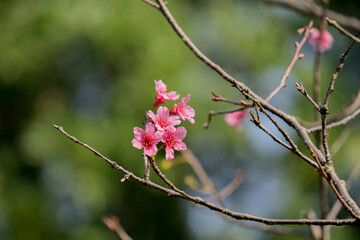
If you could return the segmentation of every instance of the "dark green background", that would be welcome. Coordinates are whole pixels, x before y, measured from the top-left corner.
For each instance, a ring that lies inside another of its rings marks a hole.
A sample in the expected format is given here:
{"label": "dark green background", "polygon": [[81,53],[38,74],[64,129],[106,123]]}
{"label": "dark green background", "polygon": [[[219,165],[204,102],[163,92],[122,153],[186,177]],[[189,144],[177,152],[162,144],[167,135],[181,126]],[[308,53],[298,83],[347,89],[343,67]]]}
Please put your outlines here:
{"label": "dark green background", "polygon": [[[301,218],[303,210],[314,209],[319,215],[318,186],[318,174],[303,162],[279,146],[247,120],[241,133],[226,125],[222,117],[215,117],[209,130],[202,129],[210,110],[232,109],[233,106],[210,101],[212,91],[232,100],[243,99],[239,93],[195,57],[184,45],[158,11],[139,0],[86,0],[80,1],[48,0],[20,1],[0,1],[0,239],[18,240],[27,239],[118,239],[99,219],[104,215],[115,215],[120,217],[122,225],[134,239],[293,239],[240,228],[223,220],[219,216],[180,200],[171,199],[160,193],[130,181],[120,184],[123,175],[85,149],[71,142],[53,128],[52,124],[61,125],[70,133],[139,176],[143,174],[142,152],[131,146],[133,126],[140,126],[146,110],[151,109],[155,96],[154,79],[163,79],[169,90],[175,90],[184,97],[191,93],[190,105],[196,110],[196,124],[185,123],[188,133],[185,142],[194,152],[219,188],[230,182],[238,167],[245,171],[244,182],[226,202],[231,210],[275,218]],[[295,41],[301,40],[296,31],[313,19],[318,26],[317,19],[254,1],[180,1],[170,0],[168,4],[178,22],[203,52],[234,76],[264,97],[276,87],[293,54]],[[295,89],[294,82],[302,82],[307,89],[311,89],[314,53],[308,44],[302,49],[306,57],[296,64],[288,80],[288,87],[272,100],[275,106],[308,121],[313,119],[313,108]],[[337,81],[329,109],[334,113],[347,103],[359,88],[360,47],[356,45]],[[360,143],[358,120],[354,120],[348,128],[350,135],[344,146],[333,158],[340,177],[346,179],[358,160],[358,147]],[[333,48],[324,54],[321,60],[323,93],[341,55],[351,41],[330,27],[335,40]],[[193,195],[199,194],[184,184],[184,178],[194,173],[179,157],[173,161],[178,163],[163,172],[179,186]],[[332,1],[330,8],[359,17],[358,1]],[[360,233],[357,228],[333,228],[333,239],[355,239]],[[330,131],[330,145],[334,142],[344,127]],[[357,201],[360,196],[358,182],[350,192]],[[296,135],[290,129],[289,134],[298,142]],[[334,195],[330,193],[330,202],[334,202]],[[347,213],[341,212],[340,217],[348,217]],[[265,121],[270,130],[277,131]],[[165,164],[160,158],[159,165]]]}

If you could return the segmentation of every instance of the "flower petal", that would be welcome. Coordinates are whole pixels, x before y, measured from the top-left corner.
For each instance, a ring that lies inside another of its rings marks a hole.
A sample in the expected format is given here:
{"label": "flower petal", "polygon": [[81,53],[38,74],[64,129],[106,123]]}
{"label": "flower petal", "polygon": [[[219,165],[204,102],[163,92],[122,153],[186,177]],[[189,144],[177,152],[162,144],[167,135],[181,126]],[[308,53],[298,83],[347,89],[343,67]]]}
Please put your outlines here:
{"label": "flower petal", "polygon": [[168,125],[171,126],[175,126],[180,124],[181,122],[179,117],[177,116],[170,116],[168,119]]}
{"label": "flower petal", "polygon": [[166,93],[167,88],[165,84],[161,81],[163,80],[157,80],[159,81],[154,80],[155,84],[155,89],[158,94],[161,94]]}
{"label": "flower petal", "polygon": [[156,154],[157,150],[157,148],[155,144],[152,144],[154,145],[144,147],[144,153],[148,156],[152,156]]}
{"label": "flower petal", "polygon": [[186,127],[180,127],[178,128],[177,128],[175,133],[175,137],[178,141],[182,141],[185,137],[187,133],[186,129],[184,128]]}
{"label": "flower petal", "polygon": [[177,100],[180,96],[180,94],[176,94],[178,93],[174,91],[170,91],[170,92],[166,94],[166,98],[169,100]]}
{"label": "flower petal", "polygon": [[170,147],[166,147],[165,149],[166,155],[166,159],[168,160],[172,160],[174,157],[174,150]]}
{"label": "flower petal", "polygon": [[156,122],[157,117],[156,116],[150,109],[147,113],[147,116],[154,122]]}
{"label": "flower petal", "polygon": [[151,123],[147,123],[145,127],[145,134],[148,135],[153,135],[153,134],[155,130],[154,125]]}
{"label": "flower petal", "polygon": [[169,116],[169,110],[167,108],[162,106],[163,107],[159,107],[159,109],[157,111],[157,119],[160,121],[166,121]]}
{"label": "flower petal", "polygon": [[131,142],[133,146],[134,147],[138,149],[142,149],[143,146],[141,142],[136,139],[133,139]]}
{"label": "flower petal", "polygon": [[160,142],[164,133],[164,131],[158,131],[154,133],[154,139],[153,137],[154,144],[156,144]]}
{"label": "flower petal", "polygon": [[138,127],[134,127],[134,128],[133,130],[135,139],[139,141],[141,140],[144,134],[144,130]]}
{"label": "flower petal", "polygon": [[182,142],[176,142],[173,146],[174,149],[178,151],[182,150],[186,150],[187,148],[186,144]]}

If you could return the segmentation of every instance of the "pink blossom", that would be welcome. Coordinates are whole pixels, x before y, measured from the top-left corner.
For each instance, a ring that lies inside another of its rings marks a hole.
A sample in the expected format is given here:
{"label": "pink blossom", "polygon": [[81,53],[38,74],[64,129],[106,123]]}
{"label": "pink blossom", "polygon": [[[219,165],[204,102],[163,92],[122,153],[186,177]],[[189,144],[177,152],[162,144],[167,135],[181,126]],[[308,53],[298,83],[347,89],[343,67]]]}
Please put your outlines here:
{"label": "pink blossom", "polygon": [[236,126],[236,130],[239,131],[241,131],[243,127],[242,123],[246,116],[247,115],[245,110],[241,111],[239,111],[231,113],[229,113],[225,114],[225,120],[228,125],[232,126]]}
{"label": "pink blossom", "polygon": [[187,149],[187,146],[182,141],[185,137],[187,132],[185,128],[184,127],[180,127],[176,129],[174,127],[168,128],[166,132],[165,131],[162,137],[162,142],[164,142],[165,151],[166,159],[171,161],[174,157],[174,149],[178,151]]}
{"label": "pink blossom", "polygon": [[162,106],[157,110],[157,114],[155,115],[152,111],[148,111],[148,113],[147,113],[150,119],[155,123],[155,127],[159,130],[161,131],[165,130],[170,127],[174,127],[175,125],[179,125],[181,122],[178,116],[169,116],[169,112],[168,108]]}
{"label": "pink blossom", "polygon": [[170,114],[172,114],[176,115],[180,117],[184,120],[186,119],[190,121],[193,125],[195,122],[196,121],[192,118],[195,116],[195,112],[194,109],[187,105],[186,104],[190,99],[190,95],[188,95],[188,96],[182,99],[179,104],[174,104],[173,108],[171,109],[170,110]]}
{"label": "pink blossom", "polygon": [[165,84],[160,80],[156,81],[155,79],[155,89],[157,93],[156,97],[155,95],[155,100],[154,107],[158,107],[157,106],[166,102],[166,100],[176,100],[181,96],[174,91],[171,91],[167,93],[167,88]]}
{"label": "pink blossom", "polygon": [[[318,42],[320,41],[319,50],[321,52],[331,49],[334,40],[331,34],[326,30],[323,31],[322,36],[320,33],[319,29],[313,28],[312,32],[310,36],[309,41],[310,45],[314,48],[315,51],[318,47]],[[320,35],[321,35],[321,39],[320,39]]]}
{"label": "pink blossom", "polygon": [[155,129],[152,123],[148,123],[145,127],[145,130],[141,129],[142,128],[134,127],[133,133],[134,131],[134,138],[132,141],[132,145],[136,148],[140,149],[144,148],[144,153],[148,156],[152,156],[156,154],[157,152],[157,148],[156,144],[161,140],[161,134],[157,132],[155,132]]}

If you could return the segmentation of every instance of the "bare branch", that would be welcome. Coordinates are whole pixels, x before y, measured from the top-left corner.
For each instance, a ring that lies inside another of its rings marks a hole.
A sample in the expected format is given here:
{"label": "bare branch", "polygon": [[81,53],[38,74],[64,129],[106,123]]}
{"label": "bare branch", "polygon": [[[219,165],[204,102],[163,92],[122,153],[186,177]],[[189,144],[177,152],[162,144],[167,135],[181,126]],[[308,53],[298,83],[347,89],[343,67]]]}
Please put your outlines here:
{"label": "bare branch", "polygon": [[[254,216],[249,214],[241,213],[234,212],[228,209],[223,208],[211,203],[207,202],[201,198],[198,197],[186,196],[188,194],[181,194],[171,189],[168,189],[154,183],[138,177],[136,175],[120,166],[115,162],[107,158],[97,151],[88,145],[80,141],[74,137],[65,132],[63,128],[54,124],[53,126],[68,138],[74,142],[84,147],[92,152],[97,156],[104,160],[112,167],[128,175],[133,179],[143,185],[156,189],[165,193],[169,196],[185,199],[206,207],[212,210],[223,214],[231,217],[238,220],[245,220],[258,222],[270,225],[275,225],[273,224],[282,225],[333,225],[337,226],[348,225],[357,225],[358,223],[356,219],[327,220],[321,219],[271,219],[259,217]],[[173,186],[175,189],[177,188]]]}
{"label": "bare branch", "polygon": [[[354,113],[360,106],[360,90],[359,90],[356,95],[352,98],[346,106],[339,111],[328,116],[327,119],[328,124],[341,120],[346,117]],[[309,129],[315,128],[316,130],[315,131],[321,130],[321,121],[307,122],[306,122],[302,120],[298,120],[302,122],[300,123],[305,126]]]}
{"label": "bare branch", "polygon": [[[329,212],[326,218],[327,219],[336,219],[336,218],[338,214],[342,208],[343,206],[340,201],[336,201]],[[347,181],[347,189],[349,190],[351,187],[352,183],[360,174],[360,164],[357,164],[356,166],[351,173]]]}
{"label": "bare branch", "polygon": [[108,228],[116,233],[120,239],[125,240],[132,240],[132,239],[126,232],[123,228],[120,223],[120,219],[117,217],[113,216],[107,217],[105,216],[100,219],[103,221],[103,222]]}
{"label": "bare branch", "polygon": [[[330,97],[331,93],[334,91],[334,87],[335,81],[337,78],[338,74],[342,69],[344,65],[344,63],[347,57],[355,42],[356,41],[352,41],[352,42],[347,49],[342,55],[339,61],[339,63],[336,69],[334,74],[333,74],[329,85],[328,90],[325,97],[323,101],[322,107],[324,112],[323,114],[327,114],[328,112],[328,104]],[[359,31],[358,36],[360,33]]]}
{"label": "bare branch", "polygon": [[[299,12],[319,17],[321,16],[321,6],[318,5],[313,2],[315,1],[309,0],[298,1],[290,0],[261,0],[267,3],[274,4],[286,7],[292,9],[293,9]],[[348,27],[358,31],[360,30],[360,20],[354,17],[349,17],[338,13],[334,11],[328,10],[326,16],[338,22],[340,25]]]}
{"label": "bare branch", "polygon": [[150,5],[152,5],[150,6],[157,8],[158,9],[161,7],[159,5],[155,3],[150,0],[141,0]]}
{"label": "bare branch", "polygon": [[297,90],[305,96],[312,104],[315,108],[316,110],[320,112],[320,107],[311,97],[307,92],[302,83],[298,84],[299,83],[295,83]]}
{"label": "bare branch", "polygon": [[358,43],[360,43],[360,39],[357,37],[353,35],[349,32],[347,31],[343,28],[334,20],[331,19],[327,17],[325,18],[329,25],[333,26],[334,27],[338,30],[339,30],[339,32],[353,40],[357,42]]}
{"label": "bare branch", "polygon": [[308,38],[309,38],[311,29],[313,24],[312,21],[304,28],[304,35],[300,43],[296,42],[295,43],[295,52],[293,57],[285,73],[281,78],[281,81],[277,88],[272,92],[271,92],[265,100],[267,102],[269,102],[273,96],[274,97],[282,88],[286,87],[286,83],[285,82],[289,76],[290,73],[297,60],[299,60],[303,58],[304,56],[304,54],[300,54],[300,51],[302,47]]}
{"label": "bare branch", "polygon": [[[335,194],[337,198],[349,213],[356,218],[358,218],[358,213],[354,212],[352,207],[349,206],[349,204],[353,204],[352,203],[345,201],[346,196],[341,195],[335,186],[333,180],[330,178],[331,174],[331,170],[328,169],[331,167],[327,166],[327,172],[326,172],[318,159],[316,154],[310,147],[309,149],[310,151],[312,156],[316,161],[318,164],[320,172],[324,178],[328,181]],[[339,186],[338,182],[336,185]]]}
{"label": "bare branch", "polygon": [[322,125],[322,131],[321,129],[322,135],[322,145],[323,147],[326,160],[326,163],[333,164],[328,144],[327,136],[326,121],[326,113],[322,113],[321,115]]}
{"label": "bare branch", "polygon": [[241,100],[239,102],[235,101],[232,101],[224,98],[218,94],[217,94],[213,92],[212,91],[213,98],[210,99],[213,101],[219,101],[234,104],[232,105],[237,105],[245,107],[251,107],[254,105]]}
{"label": "bare branch", "polygon": [[334,91],[334,87],[336,78],[337,78],[338,74],[342,69],[344,65],[344,63],[347,57],[355,42],[354,40],[350,45],[341,57],[338,65],[335,72],[332,76],[325,98],[324,98],[322,106],[320,110],[322,123],[322,136],[323,140],[322,142],[324,150],[325,157],[327,163],[332,163],[331,157],[328,144],[327,137],[326,120],[326,116],[329,112],[328,105],[330,98],[331,93]]}
{"label": "bare branch", "polygon": [[[312,237],[314,240],[318,240],[322,239],[322,230],[320,226],[315,226],[311,225],[309,226]],[[306,217],[310,219],[316,219],[317,217],[314,211],[312,210],[310,210],[306,212]]]}
{"label": "bare branch", "polygon": [[211,194],[223,208],[226,205],[224,204],[222,195],[219,192],[215,185],[209,177],[202,166],[199,161],[194,155],[191,150],[187,149],[189,150],[183,151],[182,150],[182,154],[185,159],[192,168],[202,183],[203,185],[207,186],[210,190]]}
{"label": "bare branch", "polygon": [[274,141],[278,143],[289,150],[293,151],[291,150],[293,149],[292,147],[281,140],[273,134],[267,129],[263,126],[261,122],[257,119],[252,111],[250,111],[252,118],[250,121],[252,122],[258,127],[271,137]]}
{"label": "bare branch", "polygon": [[[358,115],[360,114],[360,108],[358,109],[348,116],[347,116],[341,120],[336,122],[332,122],[331,124],[326,125],[326,129],[328,130],[336,127],[341,126],[346,124],[353,119]],[[306,131],[309,133],[310,133],[321,130],[322,128],[321,126],[318,126],[311,128]]]}
{"label": "bare branch", "polygon": [[296,145],[291,139],[289,135],[287,133],[265,110],[261,105],[259,102],[255,102],[257,106],[259,106],[261,112],[263,112],[267,117],[275,126],[283,136],[286,140],[291,146],[291,148],[290,150],[307,162],[312,165],[314,166],[315,165],[316,167],[316,163],[310,159],[304,154],[300,151]]}

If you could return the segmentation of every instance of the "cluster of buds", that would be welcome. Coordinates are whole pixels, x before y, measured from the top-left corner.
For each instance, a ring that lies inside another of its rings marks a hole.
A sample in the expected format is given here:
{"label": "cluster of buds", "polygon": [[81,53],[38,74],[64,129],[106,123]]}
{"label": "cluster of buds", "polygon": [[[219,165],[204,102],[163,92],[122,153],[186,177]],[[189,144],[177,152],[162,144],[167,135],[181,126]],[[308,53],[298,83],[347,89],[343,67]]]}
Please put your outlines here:
{"label": "cluster of buds", "polygon": [[[174,127],[181,123],[181,120],[189,120],[192,124],[196,121],[194,119],[195,113],[194,109],[187,105],[187,103],[190,99],[190,95],[184,98],[178,103],[173,105],[173,108],[169,109],[164,106],[157,107],[161,104],[163,104],[167,101],[173,101],[179,99],[180,95],[173,91],[167,92],[167,87],[161,80],[155,81],[155,89],[157,93],[156,98],[155,96],[154,110],[157,110],[156,114],[150,110],[146,112],[145,130],[138,127],[134,127],[134,139],[132,140],[132,144],[135,148],[144,149],[144,154],[154,159],[160,149],[165,147],[165,156],[167,160],[172,160],[174,157],[174,150],[178,151],[187,149],[186,145],[183,141],[187,133],[185,127]],[[157,147],[160,142],[162,144],[160,148]]]}

